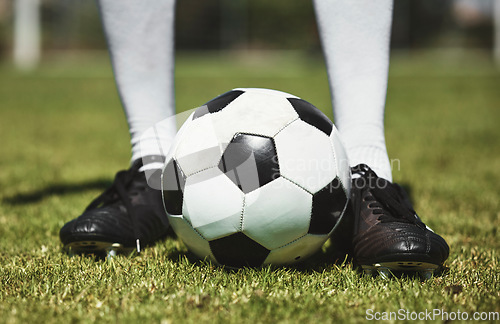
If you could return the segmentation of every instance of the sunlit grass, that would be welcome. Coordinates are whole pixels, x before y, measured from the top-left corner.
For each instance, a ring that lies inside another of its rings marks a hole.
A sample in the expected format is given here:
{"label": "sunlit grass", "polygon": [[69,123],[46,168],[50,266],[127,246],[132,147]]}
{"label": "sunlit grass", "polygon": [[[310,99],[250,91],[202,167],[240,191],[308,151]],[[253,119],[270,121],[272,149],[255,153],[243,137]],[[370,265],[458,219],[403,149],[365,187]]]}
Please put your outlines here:
{"label": "sunlit grass", "polygon": [[[406,277],[389,281],[364,277],[349,263],[334,263],[332,255],[324,254],[297,268],[225,270],[207,263],[193,260],[181,243],[170,238],[134,257],[118,257],[110,261],[96,261],[88,257],[69,257],[61,252],[58,235],[60,227],[78,214],[111,180],[116,171],[127,167],[130,153],[128,132],[107,60],[103,57],[48,62],[32,74],[20,74],[7,65],[0,68],[0,136],[2,140],[0,160],[0,322],[162,322],[364,322],[367,308],[379,312],[396,312],[400,309],[418,312],[435,309],[473,313],[500,311],[499,229],[500,129],[500,75],[487,60],[473,58],[455,62],[427,56],[401,57],[395,55],[391,67],[386,122],[387,143],[391,158],[399,160],[400,169],[394,171],[395,180],[409,186],[418,212],[427,224],[445,237],[451,248],[445,271],[439,276],[424,282],[417,277]],[[331,116],[330,98],[325,70],[319,57],[306,57],[293,53],[283,56],[179,55],[176,69],[176,91],[179,110],[191,109],[234,87],[266,87],[290,92],[310,101]]]}

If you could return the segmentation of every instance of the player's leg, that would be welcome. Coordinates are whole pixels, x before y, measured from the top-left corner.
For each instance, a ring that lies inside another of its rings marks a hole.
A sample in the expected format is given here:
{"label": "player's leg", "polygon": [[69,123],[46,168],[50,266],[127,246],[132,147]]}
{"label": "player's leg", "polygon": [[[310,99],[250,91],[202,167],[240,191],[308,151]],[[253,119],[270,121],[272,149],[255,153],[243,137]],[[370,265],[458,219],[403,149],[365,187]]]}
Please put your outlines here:
{"label": "player's leg", "polygon": [[129,170],[118,172],[112,186],[92,202],[81,216],[66,224],[60,231],[60,237],[65,247],[77,252],[113,252],[135,248],[140,249],[140,245],[151,244],[165,235],[168,227],[158,216],[163,213],[161,203],[161,192],[147,185],[146,176],[157,175],[164,161],[158,143],[165,145],[172,142],[176,129],[175,121],[172,117],[169,122],[156,123],[174,115],[174,88],[173,84],[174,54],[174,26],[175,0],[153,0],[145,2],[138,0],[99,0],[98,4],[108,43],[113,69],[118,90],[126,115],[130,130],[132,149],[132,164]]}
{"label": "player's leg", "polygon": [[[175,114],[174,93],[174,30],[175,0],[154,0],[145,2],[138,0],[98,0],[100,11],[109,49],[117,87],[126,115],[130,130],[132,149],[132,161],[157,152],[157,138],[141,138],[145,131],[160,121]],[[175,123],[168,124],[162,123],[164,129],[158,133],[162,142],[171,143],[176,133],[176,127]]]}
{"label": "player's leg", "polygon": [[395,270],[414,269],[428,273],[442,263],[448,257],[448,247],[441,237],[428,230],[416,215],[404,191],[392,181],[391,168],[386,149],[384,133],[384,114],[388,75],[390,31],[392,20],[392,0],[373,1],[369,0],[315,0],[314,4],[329,77],[335,121],[346,147],[351,166],[356,166],[353,170],[353,189],[352,201],[354,209],[354,225],[353,256],[367,271],[374,268]]}
{"label": "player's leg", "polygon": [[315,7],[321,39],[326,61],[336,125],[343,139],[351,164],[356,165],[363,163],[370,165],[379,175],[389,180],[392,179],[390,166],[385,143],[384,130],[384,113],[388,74],[390,30],[392,15],[392,0],[369,1],[315,0]]}

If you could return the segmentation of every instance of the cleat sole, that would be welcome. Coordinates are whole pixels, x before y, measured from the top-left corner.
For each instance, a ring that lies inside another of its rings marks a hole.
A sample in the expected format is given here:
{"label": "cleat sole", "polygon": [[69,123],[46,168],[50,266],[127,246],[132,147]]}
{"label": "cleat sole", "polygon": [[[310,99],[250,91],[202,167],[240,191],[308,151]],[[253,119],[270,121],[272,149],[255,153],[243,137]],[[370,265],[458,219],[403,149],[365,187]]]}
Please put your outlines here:
{"label": "cleat sole", "polygon": [[360,265],[365,275],[372,275],[376,273],[383,279],[389,279],[394,276],[395,272],[401,273],[399,272],[407,273],[411,272],[418,273],[423,279],[427,280],[433,277],[434,273],[439,267],[439,265],[428,263],[423,262],[405,261],[396,261],[394,262],[386,262],[364,265]]}
{"label": "cleat sole", "polygon": [[68,253],[69,255],[86,254],[104,254],[108,259],[113,257],[119,254],[130,254],[135,248],[125,247],[121,243],[116,243],[97,241],[80,241],[66,244],[64,248]]}

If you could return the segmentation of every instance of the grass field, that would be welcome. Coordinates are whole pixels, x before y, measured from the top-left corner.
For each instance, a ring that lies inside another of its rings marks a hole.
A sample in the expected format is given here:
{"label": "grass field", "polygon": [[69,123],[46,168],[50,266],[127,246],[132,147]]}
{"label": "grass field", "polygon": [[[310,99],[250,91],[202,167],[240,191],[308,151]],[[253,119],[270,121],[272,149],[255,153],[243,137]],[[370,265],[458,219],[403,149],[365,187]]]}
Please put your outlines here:
{"label": "grass field", "polygon": [[[130,152],[128,132],[106,55],[49,60],[33,74],[22,74],[5,65],[0,66],[0,259],[0,323],[137,322],[186,323],[209,322],[363,322],[370,308],[375,312],[423,312],[437,309],[449,312],[466,312],[471,319],[474,312],[500,312],[500,198],[500,74],[483,56],[443,57],[423,55],[393,56],[387,104],[386,129],[388,148],[392,159],[398,159],[400,168],[394,171],[395,180],[410,187],[417,211],[428,225],[444,236],[451,248],[444,273],[427,281],[414,277],[386,280],[364,277],[349,263],[335,263],[331,255],[324,253],[299,268],[225,270],[207,263],[193,261],[182,244],[171,238],[135,257],[117,257],[109,261],[95,261],[89,257],[70,257],[62,253],[58,233],[62,225],[79,214],[91,200],[110,183],[115,172],[127,167]],[[211,98],[234,87],[269,87],[293,93],[320,107],[331,117],[327,80],[321,58],[289,54],[280,57],[262,54],[250,57],[219,55],[192,56],[179,54],[176,71],[177,106],[183,109],[194,108]]]}

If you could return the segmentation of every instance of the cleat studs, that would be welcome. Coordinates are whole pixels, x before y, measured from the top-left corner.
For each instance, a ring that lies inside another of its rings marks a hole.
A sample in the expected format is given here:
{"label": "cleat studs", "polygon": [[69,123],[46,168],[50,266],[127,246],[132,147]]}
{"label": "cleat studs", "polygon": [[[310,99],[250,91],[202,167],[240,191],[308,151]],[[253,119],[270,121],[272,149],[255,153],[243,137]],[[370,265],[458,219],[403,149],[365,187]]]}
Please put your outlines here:
{"label": "cleat studs", "polygon": [[114,257],[121,251],[122,251],[123,247],[120,243],[114,243],[110,246],[108,246],[105,250],[107,254],[107,258],[108,260]]}
{"label": "cleat studs", "polygon": [[382,279],[387,280],[391,278],[392,276],[392,274],[390,270],[386,268],[378,268],[377,270],[379,275]]}
{"label": "cleat studs", "polygon": [[114,249],[109,249],[107,252],[107,259],[111,259],[117,255],[117,251]]}
{"label": "cleat studs", "polygon": [[434,270],[423,270],[419,272],[422,278],[426,280],[428,280],[432,278],[434,273]]}
{"label": "cleat studs", "polygon": [[373,269],[367,268],[363,268],[364,275],[371,276],[373,276]]}

